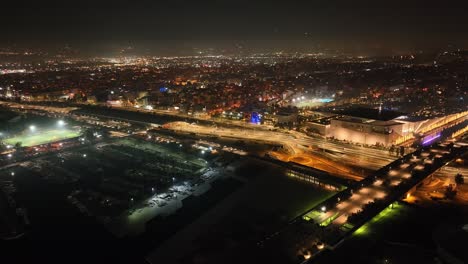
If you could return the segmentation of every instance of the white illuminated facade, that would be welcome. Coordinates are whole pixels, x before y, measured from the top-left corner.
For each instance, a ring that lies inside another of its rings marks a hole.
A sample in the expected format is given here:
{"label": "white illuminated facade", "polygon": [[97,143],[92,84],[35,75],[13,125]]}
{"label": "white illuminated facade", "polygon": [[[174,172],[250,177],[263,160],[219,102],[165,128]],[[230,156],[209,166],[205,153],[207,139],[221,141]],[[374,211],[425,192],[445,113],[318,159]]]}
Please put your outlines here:
{"label": "white illuminated facade", "polygon": [[341,140],[351,141],[352,142],[370,145],[383,145],[388,146],[394,144],[399,137],[403,136],[403,130],[404,123],[397,122],[392,120],[388,121],[383,121],[345,116],[331,120],[329,132],[328,136]]}
{"label": "white illuminated facade", "polygon": [[356,143],[371,145],[381,145],[386,146],[397,145],[414,138],[417,135],[424,135],[432,131],[456,124],[467,119],[468,115],[467,111],[464,112],[451,114],[446,116],[426,119],[422,120],[416,120],[402,116],[389,120],[385,121],[349,116],[342,116],[330,119],[330,126],[326,128],[326,137],[332,137],[339,140],[344,140]]}

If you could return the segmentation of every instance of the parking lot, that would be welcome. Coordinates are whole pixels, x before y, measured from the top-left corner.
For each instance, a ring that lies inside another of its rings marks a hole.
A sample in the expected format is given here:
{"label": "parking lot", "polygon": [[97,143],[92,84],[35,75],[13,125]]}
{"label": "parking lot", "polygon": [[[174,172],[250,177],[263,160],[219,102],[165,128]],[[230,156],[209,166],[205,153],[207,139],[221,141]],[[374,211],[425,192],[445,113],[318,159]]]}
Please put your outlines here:
{"label": "parking lot", "polygon": [[97,219],[108,227],[113,232],[118,235],[137,234],[145,229],[145,223],[157,215],[164,216],[170,215],[182,206],[182,200],[189,196],[202,194],[211,188],[210,183],[216,180],[220,175],[219,169],[209,167],[209,161],[212,157],[210,153],[202,155],[196,150],[191,152],[181,148],[181,144],[169,141],[161,142],[150,142],[137,138],[120,138],[89,145],[84,145],[38,157],[27,162],[19,163],[21,170],[7,169],[2,172],[9,177],[5,184],[5,188],[15,190],[14,179],[11,179],[11,173],[22,174],[33,173],[42,179],[55,184],[67,186],[71,189],[65,198],[83,214]]}

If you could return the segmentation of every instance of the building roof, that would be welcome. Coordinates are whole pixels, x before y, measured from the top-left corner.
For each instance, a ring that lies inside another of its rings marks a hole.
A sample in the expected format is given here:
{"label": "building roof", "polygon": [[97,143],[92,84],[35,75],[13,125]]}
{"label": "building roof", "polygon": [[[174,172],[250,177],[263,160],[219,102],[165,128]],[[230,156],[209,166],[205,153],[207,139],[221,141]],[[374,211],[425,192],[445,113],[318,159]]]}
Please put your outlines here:
{"label": "building roof", "polygon": [[342,115],[361,118],[377,120],[382,121],[388,121],[396,118],[406,114],[399,112],[390,110],[386,110],[382,109],[381,111],[378,109],[367,108],[361,107],[356,107],[348,109],[335,112]]}
{"label": "building roof", "polygon": [[394,120],[384,121],[377,120],[369,123],[375,126],[390,126],[402,124],[401,122],[393,121]]}

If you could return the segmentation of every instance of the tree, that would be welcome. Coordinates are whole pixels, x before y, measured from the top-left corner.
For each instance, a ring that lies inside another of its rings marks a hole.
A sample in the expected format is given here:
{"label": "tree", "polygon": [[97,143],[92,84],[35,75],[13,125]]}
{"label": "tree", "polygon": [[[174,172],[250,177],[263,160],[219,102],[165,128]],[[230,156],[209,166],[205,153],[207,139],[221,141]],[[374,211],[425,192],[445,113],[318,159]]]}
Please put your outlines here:
{"label": "tree", "polygon": [[402,146],[400,146],[399,150],[399,154],[400,156],[404,156],[405,150],[406,149]]}
{"label": "tree", "polygon": [[464,178],[462,174],[458,173],[455,175],[455,182],[458,184],[464,184]]}
{"label": "tree", "polygon": [[394,145],[392,145],[389,150],[389,154],[392,155],[394,155],[394,153],[396,149]]}
{"label": "tree", "polygon": [[450,186],[447,186],[444,195],[445,193],[445,198],[450,199],[454,199],[457,193],[456,189],[453,188],[452,184],[448,185]]}

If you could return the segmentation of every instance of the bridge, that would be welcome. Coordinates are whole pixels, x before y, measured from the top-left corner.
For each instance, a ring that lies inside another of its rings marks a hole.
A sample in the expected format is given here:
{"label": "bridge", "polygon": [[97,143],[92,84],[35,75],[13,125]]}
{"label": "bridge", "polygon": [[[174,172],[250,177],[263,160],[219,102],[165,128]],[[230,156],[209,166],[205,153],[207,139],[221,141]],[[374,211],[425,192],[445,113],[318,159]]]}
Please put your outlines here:
{"label": "bridge", "polygon": [[275,245],[282,244],[288,247],[285,253],[295,260],[302,259],[298,262],[306,262],[318,255],[325,249],[333,249],[337,247],[356,230],[393,203],[405,196],[408,191],[417,186],[427,177],[467,151],[468,143],[440,143],[421,148],[383,167],[360,182],[354,183],[346,189],[336,194],[292,221],[280,231],[268,236],[257,244],[261,249],[272,250],[278,250]]}

